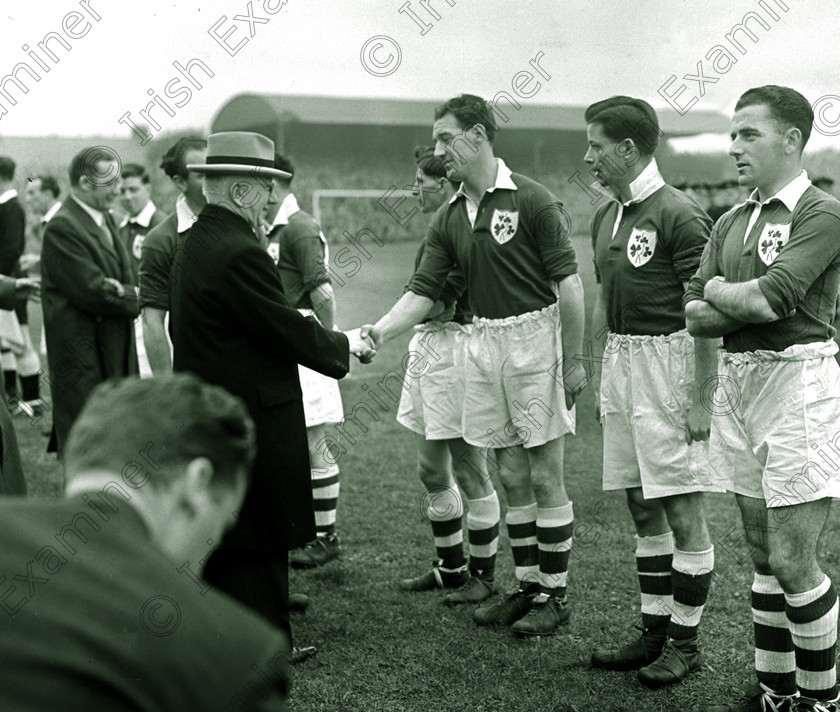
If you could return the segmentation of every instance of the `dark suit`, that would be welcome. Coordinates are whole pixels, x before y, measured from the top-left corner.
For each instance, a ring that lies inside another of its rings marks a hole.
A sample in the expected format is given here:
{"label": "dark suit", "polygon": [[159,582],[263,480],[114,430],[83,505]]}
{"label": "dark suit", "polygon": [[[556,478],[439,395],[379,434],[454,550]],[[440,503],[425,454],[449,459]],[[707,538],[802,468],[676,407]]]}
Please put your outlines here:
{"label": "dark suit", "polygon": [[[10,712],[115,712],[175,712],[243,709],[275,712],[285,709],[289,644],[281,632],[237,602],[208,586],[190,570],[179,571],[180,563],[170,559],[154,544],[140,515],[112,484],[102,493],[89,492],[87,505],[79,496],[57,503],[6,500],[0,502],[0,651],[0,709]],[[118,472],[113,479],[123,489]]]}
{"label": "dark suit", "polygon": [[[62,452],[70,428],[93,388],[107,378],[135,374],[137,369],[133,321],[139,314],[139,304],[129,258],[112,218],[105,215],[113,234],[111,246],[93,218],[69,195],[46,227],[43,239],[41,260],[42,280],[42,302],[53,405],[53,416],[59,456]],[[115,279],[123,285],[125,296],[117,298],[113,288],[104,281],[106,277]]]}
{"label": "dark suit", "polygon": [[[15,430],[4,398],[0,398],[0,495],[26,495],[26,485]],[[15,302],[15,279],[0,276],[0,309],[11,309]]]}
{"label": "dark suit", "polygon": [[[257,452],[251,485],[236,524],[207,563],[206,579],[256,608],[278,625],[288,627],[287,602],[277,600],[278,587],[287,585],[287,550],[301,546],[315,536],[307,437],[297,363],[337,379],[343,377],[349,369],[349,344],[343,333],[327,331],[313,318],[306,318],[288,305],[276,266],[244,219],[218,205],[206,205],[175,255],[171,284],[170,326],[174,350],[173,367],[175,371],[192,371],[211,383],[221,385],[244,400],[256,425]],[[255,570],[265,565],[274,567],[273,572]]]}

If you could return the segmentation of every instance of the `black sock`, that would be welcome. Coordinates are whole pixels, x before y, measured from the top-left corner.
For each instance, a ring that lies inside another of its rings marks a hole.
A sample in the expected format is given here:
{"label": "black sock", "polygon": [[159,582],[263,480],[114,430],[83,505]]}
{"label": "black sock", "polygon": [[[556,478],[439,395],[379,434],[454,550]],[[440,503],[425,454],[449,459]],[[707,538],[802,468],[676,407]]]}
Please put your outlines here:
{"label": "black sock", "polygon": [[27,401],[34,401],[39,399],[39,384],[38,375],[25,376],[21,376],[20,379],[22,395],[22,400]]}
{"label": "black sock", "polygon": [[6,394],[11,397],[17,395],[17,370],[4,371],[4,382]]}

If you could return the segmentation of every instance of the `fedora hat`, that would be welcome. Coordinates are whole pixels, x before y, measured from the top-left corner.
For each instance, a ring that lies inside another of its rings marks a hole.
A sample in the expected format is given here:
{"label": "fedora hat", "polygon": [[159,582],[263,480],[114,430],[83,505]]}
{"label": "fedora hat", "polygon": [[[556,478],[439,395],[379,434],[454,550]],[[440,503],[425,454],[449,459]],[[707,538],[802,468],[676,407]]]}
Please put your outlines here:
{"label": "fedora hat", "polygon": [[230,131],[211,134],[208,138],[208,150],[205,164],[188,164],[186,169],[201,173],[232,174],[249,174],[288,179],[292,177],[290,173],[274,168],[274,142],[262,135],[251,132]]}

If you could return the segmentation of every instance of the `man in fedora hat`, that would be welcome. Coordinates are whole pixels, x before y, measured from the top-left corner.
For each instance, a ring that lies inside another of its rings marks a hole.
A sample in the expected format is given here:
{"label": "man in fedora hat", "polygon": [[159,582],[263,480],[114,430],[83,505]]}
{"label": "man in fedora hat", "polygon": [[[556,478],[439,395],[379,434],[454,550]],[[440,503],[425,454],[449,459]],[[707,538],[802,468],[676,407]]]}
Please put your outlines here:
{"label": "man in fedora hat", "polygon": [[263,211],[273,187],[271,178],[289,179],[289,173],[274,168],[274,143],[257,133],[227,131],[209,136],[206,164],[188,164],[187,169],[203,173],[206,204],[174,257],[170,301],[174,371],[193,371],[210,383],[221,385],[244,400],[256,425],[257,452],[251,484],[235,525],[227,534],[207,561],[205,579],[261,613],[291,635],[288,613],[288,551],[314,539],[315,534],[308,448],[298,364],[334,378],[341,378],[349,371],[349,354],[368,358],[373,353],[356,330],[345,334],[324,329],[313,317],[305,317],[289,305],[276,266],[261,242],[259,230]]}

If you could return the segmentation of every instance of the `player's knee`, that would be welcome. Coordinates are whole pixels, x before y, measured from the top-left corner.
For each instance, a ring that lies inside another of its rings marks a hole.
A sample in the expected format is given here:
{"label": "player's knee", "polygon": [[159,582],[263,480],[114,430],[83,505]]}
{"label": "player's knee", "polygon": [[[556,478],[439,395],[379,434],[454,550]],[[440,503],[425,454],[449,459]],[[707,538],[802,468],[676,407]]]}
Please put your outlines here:
{"label": "player's knee", "polygon": [[638,532],[643,535],[647,535],[651,532],[658,533],[667,529],[667,524],[662,506],[658,500],[645,500],[640,489],[628,490],[627,497],[628,508]]}
{"label": "player's knee", "polygon": [[448,487],[451,483],[448,473],[432,465],[432,463],[420,461],[418,464],[417,472],[420,480],[427,490],[431,490],[442,487]]}
{"label": "player's knee", "polygon": [[489,495],[494,489],[489,476],[487,472],[480,473],[453,467],[453,474],[456,481],[469,499],[475,499],[482,498]]}
{"label": "player's knee", "polygon": [[800,584],[812,571],[816,567],[816,563],[802,553],[794,554],[788,551],[774,551],[769,553],[768,564],[773,574],[785,591],[796,591],[801,588]]}
{"label": "player's knee", "polygon": [[562,481],[547,479],[534,480],[530,483],[538,502],[542,502],[551,499],[563,489]]}

